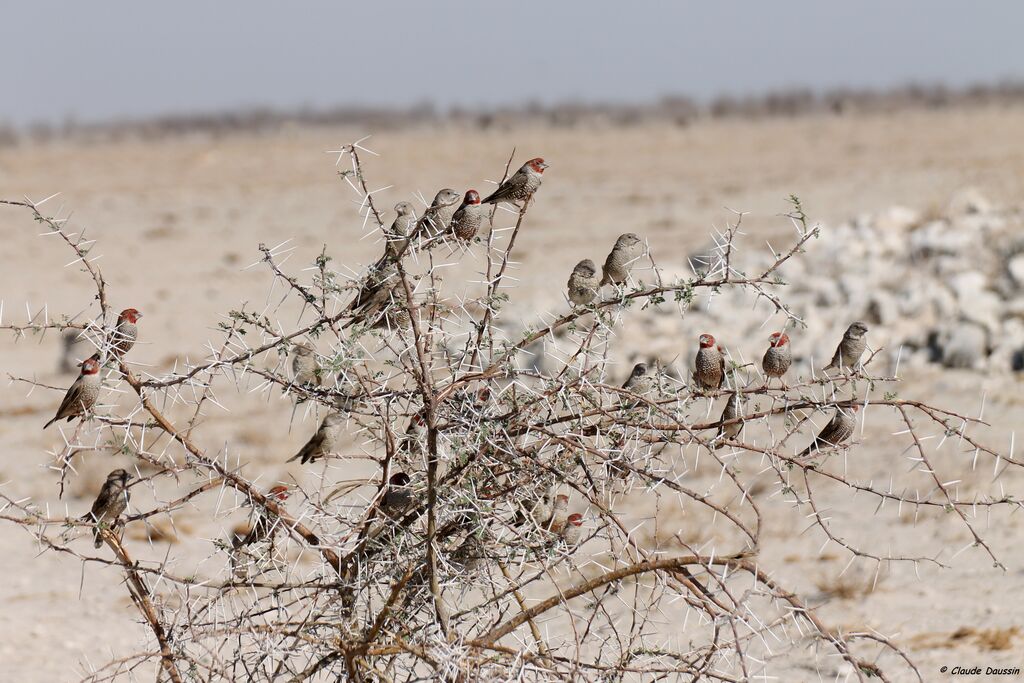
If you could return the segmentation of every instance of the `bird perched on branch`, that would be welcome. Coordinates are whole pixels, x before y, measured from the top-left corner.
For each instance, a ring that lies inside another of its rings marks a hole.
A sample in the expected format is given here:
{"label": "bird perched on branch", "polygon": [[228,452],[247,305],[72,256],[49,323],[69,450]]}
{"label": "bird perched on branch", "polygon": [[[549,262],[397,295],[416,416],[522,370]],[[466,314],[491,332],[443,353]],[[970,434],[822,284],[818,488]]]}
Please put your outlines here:
{"label": "bird perched on branch", "polygon": [[427,208],[417,224],[416,234],[420,239],[436,237],[448,230],[453,216],[462,196],[451,188],[446,188],[439,191],[435,196],[431,205]]}
{"label": "bird perched on branch", "polygon": [[[250,526],[247,532],[243,535],[236,535],[232,546],[236,549],[257,543],[273,536],[277,529],[278,516],[261,505],[255,505]],[[290,494],[289,487],[285,485],[278,485],[271,488],[265,497],[281,506],[287,500]]]}
{"label": "bird perched on branch", "polygon": [[317,361],[314,347],[305,341],[295,344],[294,354],[292,362],[293,384],[300,386],[321,386],[322,382],[321,370]]}
{"label": "bird perched on branch", "polygon": [[562,541],[568,546],[572,547],[577,545],[581,539],[582,533],[583,515],[579,513],[573,513],[568,516],[566,523],[561,532]]}
{"label": "bird perched on branch", "polygon": [[633,233],[627,233],[619,236],[616,241],[603,266],[603,273],[600,285],[611,284],[619,285],[627,281],[634,263],[639,259],[643,252],[643,243],[639,236]]}
{"label": "bird perched on branch", "polygon": [[368,271],[359,290],[347,307],[346,312],[354,312],[377,305],[386,300],[391,289],[395,284],[400,282],[400,274],[397,265],[393,262],[375,264]]}
{"label": "bird perched on branch", "polygon": [[527,202],[542,185],[544,171],[550,166],[543,159],[538,157],[528,161],[515,173],[501,184],[493,193],[483,200],[483,204],[494,204],[500,202]]}
{"label": "bird perched on branch", "polygon": [[411,479],[406,472],[397,472],[390,477],[380,504],[380,509],[383,515],[393,518],[399,517],[409,508],[413,501],[413,495],[410,487]]}
{"label": "bird perched on branch", "polygon": [[466,193],[462,202],[451,219],[450,228],[457,239],[464,241],[470,241],[475,237],[488,211],[487,207],[482,204],[479,193],[475,189],[470,189]]}
{"label": "bird perched on branch", "polygon": [[569,497],[564,494],[559,494],[555,498],[551,508],[551,515],[541,526],[549,531],[557,534],[561,532],[565,525],[569,515],[568,511]]}
{"label": "bird perched on branch", "polygon": [[65,418],[70,422],[74,418],[83,416],[94,407],[100,393],[101,385],[99,353],[94,355],[82,362],[80,375],[68,390],[54,417],[44,425],[44,430],[54,423]]}
{"label": "bird perched on branch", "polygon": [[773,332],[769,338],[769,347],[762,358],[762,368],[766,376],[766,387],[771,378],[779,378],[784,390],[786,387],[783,377],[792,364],[792,354],[789,337],[783,332]]}
{"label": "bird perched on branch", "polygon": [[404,250],[407,239],[412,235],[416,220],[413,207],[411,203],[403,201],[396,204],[394,208],[396,216],[387,235],[386,256],[390,259],[396,259]]}
{"label": "bird perched on branch", "polygon": [[[734,391],[729,395],[719,421],[724,423],[728,421],[733,420],[741,416],[741,410],[742,396],[739,391]],[[733,440],[739,435],[743,427],[743,423],[741,420],[731,424],[721,424],[715,439],[716,444],[715,449],[720,448],[724,446],[726,440]]]}
{"label": "bird perched on branch", "polygon": [[699,338],[700,347],[695,358],[695,366],[693,377],[699,389],[705,391],[717,389],[721,387],[726,374],[726,361],[723,348],[717,344],[715,338],[710,334],[702,334]]}
{"label": "bird perched on branch", "polygon": [[853,435],[856,423],[856,416],[860,409],[858,403],[846,407],[836,406],[835,413],[831,419],[808,446],[794,457],[802,458],[812,452],[827,448],[840,446]]}
{"label": "bird perched on branch", "polygon": [[651,372],[647,363],[640,362],[634,365],[630,375],[623,384],[622,388],[635,394],[642,396],[646,395],[655,387],[656,381],[656,376]]}
{"label": "bird perched on branch", "polygon": [[590,304],[597,296],[600,286],[600,279],[597,275],[596,267],[593,261],[589,259],[583,259],[575,266],[567,282],[568,296],[571,303],[576,306],[584,306]]}
{"label": "bird perched on branch", "polygon": [[107,478],[92,506],[90,511],[81,519],[96,524],[94,532],[94,548],[100,548],[103,541],[101,531],[103,527],[110,528],[116,526],[119,518],[126,508],[130,498],[130,494],[127,485],[132,477],[125,469],[116,469],[109,473]]}
{"label": "bird perched on branch", "polygon": [[325,416],[316,432],[295,456],[289,458],[288,463],[298,459],[303,464],[337,453],[341,443],[346,416],[340,411],[332,410]]}
{"label": "bird perched on branch", "polygon": [[528,500],[524,501],[520,504],[520,509],[512,523],[518,525],[525,523],[529,518],[537,527],[544,528],[552,516],[553,507],[552,492],[547,489],[540,497],[532,501]]}
{"label": "bird perched on branch", "polygon": [[112,354],[117,360],[121,360],[133,347],[138,337],[137,321],[143,316],[136,308],[127,308],[120,313],[110,340],[110,346]]}
{"label": "bird perched on branch", "polygon": [[856,321],[849,326],[836,349],[831,361],[823,370],[836,369],[842,370],[847,369],[856,369],[867,346],[866,335],[868,328],[864,322]]}

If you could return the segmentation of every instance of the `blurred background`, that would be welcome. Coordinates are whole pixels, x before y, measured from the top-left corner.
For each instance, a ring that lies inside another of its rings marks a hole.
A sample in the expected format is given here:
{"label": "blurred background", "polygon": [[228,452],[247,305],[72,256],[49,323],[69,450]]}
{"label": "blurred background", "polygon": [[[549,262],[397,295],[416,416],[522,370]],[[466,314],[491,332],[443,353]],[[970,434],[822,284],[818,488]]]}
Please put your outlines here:
{"label": "blurred background", "polygon": [[[419,212],[440,188],[491,190],[514,151],[514,165],[541,155],[552,164],[516,248],[518,279],[506,317],[512,330],[566,306],[561,286],[580,258],[601,262],[619,233],[640,233],[666,274],[688,276],[716,232],[744,211],[740,260],[757,264],[793,240],[789,195],[799,195],[811,222],[826,227],[807,255],[787,270],[787,298],[810,323],[795,342],[802,363],[818,362],[852,318],[869,321],[881,368],[906,372],[908,394],[950,400],[950,407],[975,414],[983,402],[995,438],[1006,444],[1021,409],[1016,371],[1024,369],[1024,49],[1024,4],[926,0],[907,2],[669,3],[439,2],[358,3],[180,2],[160,7],[128,1],[20,3],[5,7],[0,36],[0,199],[32,199],[94,240],[114,310],[136,306],[145,316],[132,358],[141,372],[161,373],[188,359],[204,358],[226,311],[245,302],[257,309],[269,303],[270,277],[259,261],[259,242],[293,249],[284,268],[300,277],[325,246],[340,272],[354,276],[383,249],[336,164],[340,146],[363,138],[366,179],[388,221],[396,201],[411,200]],[[0,599],[18,627],[0,637],[0,659],[18,680],[75,680],[84,660],[130,651],[142,638],[115,572],[88,571],[51,553],[37,558],[30,536],[4,525],[0,548],[9,568]],[[17,338],[3,330],[0,373],[41,381],[50,391],[16,382],[0,385],[0,476],[15,492],[81,515],[110,465],[108,454],[59,502],[46,454],[64,446],[57,430],[40,431],[71,380],[58,334]],[[879,594],[846,600],[826,595],[834,621],[935,639],[908,642],[924,660],[937,657],[945,634],[980,620],[1022,630],[1019,616],[999,610],[1007,573],[967,607],[944,599],[970,581],[976,563],[923,587],[913,575],[891,579]],[[0,324],[95,313],[91,282],[23,210],[0,206]],[[761,358],[772,313],[735,303],[681,317],[677,310],[635,312],[621,332],[620,381],[635,357],[690,358],[698,332],[713,330],[740,359]],[[295,426],[282,402],[230,391],[220,398],[231,412],[211,411],[198,436],[214,448],[223,443],[271,481],[302,471],[282,464],[309,436],[310,420]],[[793,580],[839,576],[846,558],[816,558],[818,539],[786,539],[789,554],[763,557]],[[202,559],[222,532],[196,517],[150,547],[161,558],[168,542],[192,543],[185,556]],[[444,283],[453,297],[471,294],[484,257],[476,248]],[[864,436],[865,478],[888,478],[884,433]],[[884,520],[853,510],[845,521],[869,538],[895,534]],[[1011,525],[989,536],[1019,574],[1023,556]],[[955,548],[971,541],[936,527],[900,527],[905,540],[927,536]],[[934,606],[937,627],[905,622],[917,599]],[[771,508],[780,536],[804,524]],[[68,656],[47,656],[53,642],[62,643]],[[119,597],[111,601],[94,587],[107,586]]]}

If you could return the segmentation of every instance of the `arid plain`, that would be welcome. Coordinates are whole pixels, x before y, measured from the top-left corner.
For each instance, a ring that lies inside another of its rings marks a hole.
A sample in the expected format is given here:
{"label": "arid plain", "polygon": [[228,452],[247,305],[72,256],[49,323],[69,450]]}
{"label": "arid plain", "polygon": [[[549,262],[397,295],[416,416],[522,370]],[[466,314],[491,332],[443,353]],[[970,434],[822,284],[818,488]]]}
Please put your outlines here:
{"label": "arid plain", "polygon": [[[382,249],[364,227],[353,193],[338,173],[332,149],[368,135],[365,172],[380,207],[432,194],[441,187],[489,189],[515,148],[517,161],[541,155],[552,164],[520,239],[509,318],[531,321],[537,312],[565,307],[561,292],[572,265],[582,258],[602,259],[618,234],[629,231],[646,236],[659,266],[684,271],[687,257],[710,242],[709,233],[744,211],[744,249],[754,253],[792,238],[786,196],[799,195],[810,218],[827,226],[901,205],[927,214],[941,213],[959,191],[972,186],[998,206],[1024,205],[1024,106],[1006,106],[835,116],[698,121],[686,127],[669,125],[556,127],[527,125],[485,130],[452,126],[418,127],[388,131],[292,127],[268,134],[180,135],[145,141],[87,142],[65,139],[0,148],[0,199],[49,199],[46,208],[65,213],[94,240],[115,310],[134,305],[145,314],[132,360],[144,371],[168,370],[176,360],[202,358],[224,314],[244,301],[263,306],[271,279],[256,249],[290,240],[295,249],[286,265],[299,273],[326,246],[335,263],[357,271]],[[858,541],[887,552],[940,556],[946,567],[896,565],[876,579],[872,564],[858,561],[844,572],[851,557],[806,528],[804,516],[766,489],[764,565],[810,599],[825,622],[839,629],[876,629],[910,652],[926,681],[940,680],[939,666],[1024,666],[1024,616],[1015,599],[1024,573],[1021,515],[979,510],[972,521],[1007,569],[1002,571],[977,547],[958,553],[972,538],[950,515],[881,512],[870,497],[829,499],[836,524]],[[11,524],[0,524],[3,563],[0,679],[23,681],[77,680],[89,666],[144,648],[148,636],[124,590],[120,571],[52,552],[42,553],[30,533]],[[78,515],[85,512],[109,465],[86,467],[59,501],[51,453],[63,444],[58,430],[41,431],[61,395],[6,378],[25,377],[62,388],[73,379],[57,372],[61,338],[53,333],[19,339],[5,330],[0,337],[0,444],[0,480],[7,495]],[[0,206],[2,324],[25,322],[26,311],[75,314],[88,306],[94,294],[89,277],[72,265],[65,245],[45,236],[24,209]],[[313,418],[290,425],[290,403],[243,392],[219,397],[226,409],[210,406],[196,436],[212,450],[228,448],[271,482],[302,470],[284,462],[309,437]],[[976,415],[984,399],[987,426],[975,434],[1007,453],[1023,410],[1020,380],[1008,373],[923,367],[907,370],[899,393]],[[177,532],[150,542],[141,526],[126,533],[142,557],[162,557],[169,542],[197,564],[210,553],[210,540],[226,532],[197,516],[176,518]],[[909,466],[887,443],[898,426],[881,419],[868,424],[851,454],[866,479],[880,480]],[[971,454],[947,449],[936,461],[985,494],[1000,490],[1024,499],[1022,471],[971,470]],[[619,341],[624,351],[648,352],[649,339],[626,322]],[[678,514],[663,521],[699,543],[714,536]],[[691,354],[697,332],[684,323],[677,354]],[[818,672],[796,670],[793,680],[818,680]],[[446,286],[459,295],[459,278],[446,278]]]}

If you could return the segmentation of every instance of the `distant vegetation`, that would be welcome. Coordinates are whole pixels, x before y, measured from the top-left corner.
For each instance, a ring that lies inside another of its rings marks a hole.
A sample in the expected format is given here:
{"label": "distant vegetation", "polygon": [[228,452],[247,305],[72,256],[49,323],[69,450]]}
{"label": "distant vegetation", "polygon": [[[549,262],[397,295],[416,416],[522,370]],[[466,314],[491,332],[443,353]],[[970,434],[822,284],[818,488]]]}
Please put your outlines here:
{"label": "distant vegetation", "polygon": [[427,102],[403,108],[341,105],[322,109],[304,108],[289,110],[263,108],[205,113],[170,114],[151,118],[114,120],[100,123],[80,122],[70,118],[61,125],[35,124],[22,130],[0,123],[0,146],[16,144],[22,140],[45,141],[55,138],[114,140],[130,137],[147,139],[193,133],[221,135],[237,132],[272,132],[289,125],[318,126],[360,126],[380,132],[413,126],[450,124],[482,128],[510,128],[521,125],[538,124],[569,127],[590,123],[624,126],[666,121],[683,127],[701,119],[752,119],[766,117],[790,117],[814,114],[884,113],[908,109],[938,109],[961,106],[1011,105],[1024,101],[1024,81],[1009,81],[996,84],[980,84],[962,88],[913,84],[887,90],[843,88],[824,91],[792,89],[747,96],[723,95],[704,103],[686,96],[667,96],[655,102],[632,104],[566,102],[554,104],[529,103],[525,105],[484,109],[452,108],[443,110]]}

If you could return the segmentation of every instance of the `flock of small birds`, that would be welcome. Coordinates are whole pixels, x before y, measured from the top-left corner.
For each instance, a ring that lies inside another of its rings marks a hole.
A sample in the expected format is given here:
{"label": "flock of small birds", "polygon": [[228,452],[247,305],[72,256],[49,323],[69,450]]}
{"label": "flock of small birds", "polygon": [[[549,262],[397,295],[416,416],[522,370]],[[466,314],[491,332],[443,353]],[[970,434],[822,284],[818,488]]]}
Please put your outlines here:
{"label": "flock of small birds", "polygon": [[[487,219],[487,205],[518,202],[522,212],[540,188],[547,164],[541,157],[529,160],[484,200],[473,188],[462,195],[450,189],[442,189],[419,219],[408,201],[395,205],[396,216],[388,232],[385,253],[372,267],[346,311],[350,316],[344,327],[361,324],[373,329],[404,327],[410,324],[406,285],[397,266],[410,246],[448,237],[464,242],[472,240]],[[581,260],[573,269],[567,283],[567,298],[574,307],[587,307],[596,301],[604,285],[620,286],[628,282],[632,267],[644,253],[644,242],[636,233],[620,234],[599,273],[592,259]],[[581,539],[583,514],[569,512],[569,497],[548,491],[519,515],[574,546]],[[79,376],[44,429],[58,421],[88,417],[100,394],[102,360],[99,351],[81,363]],[[95,523],[95,547],[102,545],[101,529],[116,527],[129,501],[130,472],[119,468],[111,472],[84,521]],[[728,376],[725,351],[712,334],[701,334],[692,372],[693,383],[700,392],[720,391]],[[306,464],[339,452],[346,420],[343,410],[337,408],[327,413],[313,437],[290,460]],[[840,446],[853,436],[858,405],[837,406],[831,419],[797,458],[803,458],[818,450]],[[867,325],[855,321],[847,329],[825,370],[856,370],[867,347]],[[789,336],[783,332],[772,333],[761,363],[767,384],[776,378],[786,390],[785,377],[793,361]],[[121,312],[107,346],[108,358],[120,363],[135,344],[141,312],[131,307]],[[396,518],[414,502],[410,476],[402,471],[391,476],[379,504],[384,517]],[[322,386],[323,378],[314,347],[305,341],[295,344],[291,380],[296,386]],[[743,426],[741,411],[742,392],[732,390],[721,415],[715,448],[738,436]],[[247,533],[236,535],[233,542],[235,549],[261,541],[274,533],[276,519],[262,507],[256,511]],[[642,398],[657,387],[656,373],[645,363],[636,364],[621,389]],[[413,415],[406,434],[414,437],[427,429],[421,415]],[[289,486],[281,485],[269,489],[268,497],[282,504],[289,496]]]}

